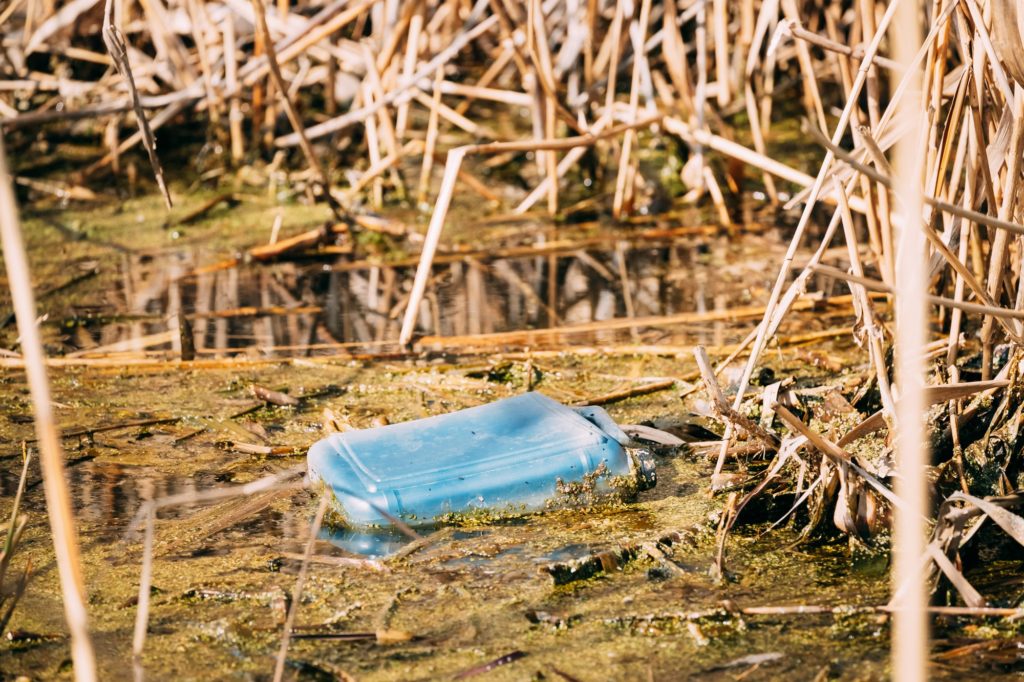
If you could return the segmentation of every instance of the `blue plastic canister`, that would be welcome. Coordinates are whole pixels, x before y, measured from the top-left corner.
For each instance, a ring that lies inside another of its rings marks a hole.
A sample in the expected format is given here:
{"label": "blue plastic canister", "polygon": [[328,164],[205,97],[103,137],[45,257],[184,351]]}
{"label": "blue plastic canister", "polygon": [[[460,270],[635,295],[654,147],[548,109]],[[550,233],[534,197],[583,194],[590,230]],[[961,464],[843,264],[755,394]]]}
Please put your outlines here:
{"label": "blue plastic canister", "polygon": [[559,483],[580,482],[590,473],[597,493],[608,489],[611,477],[632,476],[640,490],[654,486],[653,459],[643,450],[631,447],[630,439],[600,407],[569,408],[536,392],[448,414],[366,430],[336,433],[310,447],[307,460],[310,481],[324,485],[324,493],[333,493],[336,511],[352,526],[390,525],[389,515],[411,524],[427,524],[446,514],[488,509],[499,511],[533,511],[545,508],[559,493]]}

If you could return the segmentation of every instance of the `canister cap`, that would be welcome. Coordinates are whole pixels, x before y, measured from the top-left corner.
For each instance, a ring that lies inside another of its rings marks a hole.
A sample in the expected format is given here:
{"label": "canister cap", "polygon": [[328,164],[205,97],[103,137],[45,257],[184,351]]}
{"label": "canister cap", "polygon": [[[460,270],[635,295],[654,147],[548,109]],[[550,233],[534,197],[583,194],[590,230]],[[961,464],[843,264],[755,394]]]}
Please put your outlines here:
{"label": "canister cap", "polygon": [[642,491],[654,488],[657,482],[655,458],[647,448],[640,448],[630,447],[626,449],[630,459],[631,467],[636,477],[638,489]]}

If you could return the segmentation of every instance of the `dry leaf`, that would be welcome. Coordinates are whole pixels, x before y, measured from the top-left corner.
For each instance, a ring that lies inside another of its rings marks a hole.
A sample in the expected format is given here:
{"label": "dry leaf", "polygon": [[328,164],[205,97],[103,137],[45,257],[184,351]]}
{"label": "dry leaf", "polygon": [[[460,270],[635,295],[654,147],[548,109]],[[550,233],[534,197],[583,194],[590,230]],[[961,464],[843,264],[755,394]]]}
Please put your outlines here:
{"label": "dry leaf", "polygon": [[1024,86],[1024,9],[1020,4],[1020,0],[992,0],[992,40],[995,51],[1003,63],[1007,75],[1015,80],[1018,85]]}

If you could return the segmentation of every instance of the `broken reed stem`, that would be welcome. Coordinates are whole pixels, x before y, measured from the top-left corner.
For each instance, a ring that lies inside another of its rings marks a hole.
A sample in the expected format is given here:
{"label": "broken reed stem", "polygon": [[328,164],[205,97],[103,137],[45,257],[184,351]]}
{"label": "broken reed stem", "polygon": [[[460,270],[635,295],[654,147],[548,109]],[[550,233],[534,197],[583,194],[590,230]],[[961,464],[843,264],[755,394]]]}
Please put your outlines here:
{"label": "broken reed stem", "polygon": [[770,406],[774,413],[795,432],[805,437],[812,445],[836,464],[848,466],[873,488],[896,508],[906,509],[906,505],[898,495],[894,493],[869,472],[859,466],[845,450],[808,426],[785,407],[775,402]]}
{"label": "broken reed stem", "polygon": [[731,407],[719,385],[706,350],[703,346],[696,346],[694,350],[694,357],[707,393],[713,405],[713,410],[726,422],[738,427],[760,442],[769,450],[778,450],[780,442],[778,437],[751,419],[744,416]]}
{"label": "broken reed stem", "polygon": [[34,408],[35,422],[48,514],[58,569],[65,617],[71,636],[71,652],[76,682],[92,682],[97,679],[94,650],[89,630],[87,603],[70,494],[65,477],[64,458],[53,410],[43,348],[36,321],[37,315],[27,257],[22,237],[16,202],[5,152],[3,136],[0,132],[0,240],[25,363],[25,368]]}

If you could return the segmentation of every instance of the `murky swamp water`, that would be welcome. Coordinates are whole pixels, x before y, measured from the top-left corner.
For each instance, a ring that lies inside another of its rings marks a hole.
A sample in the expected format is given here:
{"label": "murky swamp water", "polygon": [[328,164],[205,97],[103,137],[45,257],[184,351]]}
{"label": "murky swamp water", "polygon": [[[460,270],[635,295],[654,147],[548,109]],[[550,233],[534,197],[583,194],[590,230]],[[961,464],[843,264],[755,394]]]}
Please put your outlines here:
{"label": "murky swamp water", "polygon": [[[130,227],[93,218],[76,228],[88,236],[63,241],[58,259],[40,249],[54,238],[44,221],[31,224],[38,278],[72,284],[39,299],[51,355],[100,353],[95,363],[53,368],[54,399],[61,418],[90,594],[90,608],[104,679],[128,679],[142,546],[127,528],[143,501],[250,481],[301,463],[301,457],[242,454],[230,445],[240,441],[302,449],[321,437],[324,407],[360,429],[383,417],[394,423],[471,406],[522,392],[531,371],[533,388],[565,402],[578,402],[661,376],[680,379],[675,388],[609,405],[617,421],[710,425],[698,417],[700,394],[685,390],[694,365],[684,354],[596,353],[604,344],[722,345],[742,340],[752,324],[743,317],[697,315],[764,303],[782,243],[778,233],[762,229],[738,240],[716,232],[686,233],[675,225],[647,225],[625,234],[596,229],[562,244],[517,243],[519,251],[478,248],[444,256],[434,270],[435,286],[420,315],[421,350],[434,348],[430,336],[456,336],[476,354],[396,353],[398,314],[413,266],[399,256],[374,260],[322,253],[284,264],[246,264],[185,277],[191,269],[217,263],[247,231],[244,206],[234,232],[221,229],[217,243],[203,237],[213,228],[201,222],[180,239],[165,234],[146,251],[110,248]],[[288,666],[299,679],[339,679],[342,670],[361,680],[445,679],[465,671],[492,680],[721,679],[875,679],[885,676],[889,625],[877,615],[731,615],[720,608],[806,604],[855,607],[885,604],[889,591],[884,562],[831,542],[793,547],[789,529],[762,536],[763,522],[739,528],[727,542],[728,581],[716,582],[707,573],[715,554],[716,501],[705,493],[712,466],[697,450],[660,456],[658,485],[634,503],[553,512],[444,530],[400,560],[384,561],[382,571],[331,562],[355,555],[329,539],[317,539]],[[316,501],[307,491],[294,490],[267,497],[161,511],[157,534],[149,634],[142,668],[149,679],[268,679]],[[13,637],[0,645],[2,676],[69,677],[68,650],[38,468],[33,464],[26,506],[31,521],[15,562],[31,561],[35,575],[12,623]],[[657,538],[675,529],[692,531],[694,540],[671,555],[683,575],[670,576],[659,562],[643,556],[586,580],[556,587],[542,567]],[[20,467],[19,442],[32,437],[31,407],[22,371],[4,369],[1,375],[0,494],[10,500]],[[823,346],[786,345],[766,355],[777,375],[813,383],[844,374],[850,341],[840,336]],[[1012,651],[999,656],[937,661],[938,676],[1012,675],[1019,665]],[[822,332],[849,324],[849,310],[827,308],[794,317],[782,334]],[[181,348],[180,317],[191,319],[197,357],[222,360],[181,366],[161,360]],[[948,622],[938,634],[953,645],[985,640],[994,627]],[[252,383],[301,397],[298,407],[263,406],[248,393]],[[530,357],[500,350],[525,341],[503,331],[541,328],[525,345],[563,349]],[[292,232],[319,217],[296,215],[288,218]],[[637,324],[608,325],[607,320],[631,317]]]}

